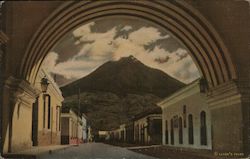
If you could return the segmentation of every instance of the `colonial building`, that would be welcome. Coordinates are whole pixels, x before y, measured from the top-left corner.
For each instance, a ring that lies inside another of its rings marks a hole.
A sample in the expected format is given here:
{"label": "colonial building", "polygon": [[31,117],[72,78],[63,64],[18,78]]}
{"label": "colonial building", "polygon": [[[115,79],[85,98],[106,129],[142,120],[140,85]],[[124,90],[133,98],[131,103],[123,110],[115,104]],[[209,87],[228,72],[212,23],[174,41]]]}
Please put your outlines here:
{"label": "colonial building", "polygon": [[162,124],[161,109],[159,108],[155,108],[157,109],[149,110],[145,111],[135,116],[134,121],[134,140],[135,142],[143,145],[160,144],[161,144],[162,130]]}
{"label": "colonial building", "polygon": [[120,142],[121,137],[120,128],[115,128],[117,129],[114,129],[110,131],[109,132],[109,141],[113,143]]}
{"label": "colonial building", "polygon": [[162,109],[162,128],[163,126],[162,132],[163,136],[162,141],[164,145],[176,147],[200,149],[212,149],[211,140],[211,117],[207,102],[206,93],[200,93],[200,86],[199,81],[196,81],[183,88],[177,92],[166,98],[158,104]]}
{"label": "colonial building", "polygon": [[87,140],[88,142],[92,142],[93,140],[92,130],[91,126],[88,126],[87,129]]}
{"label": "colonial building", "polygon": [[118,142],[122,143],[120,142],[131,144],[149,145],[156,144],[161,144],[162,138],[162,124],[161,109],[156,107],[155,109],[151,109],[146,111],[144,111],[138,114],[129,121],[127,123],[123,124],[120,125],[119,128],[109,131],[110,141],[114,143]]}
{"label": "colonial building", "polygon": [[126,143],[133,144],[134,142],[134,122],[135,121],[131,120],[130,121],[126,123],[125,128],[125,133]]}
{"label": "colonial building", "polygon": [[77,144],[81,142],[82,142],[82,138],[83,134],[82,129],[83,131],[82,121],[81,117],[76,114],[72,109],[67,108],[63,108],[62,111],[61,119],[62,121],[61,140],[61,144]]}
{"label": "colonial building", "polygon": [[[42,93],[40,93],[32,107],[32,138],[33,146],[40,146],[45,145],[60,144],[61,128],[61,109],[62,103],[64,99],[60,90],[58,86],[54,81],[50,75],[48,74],[42,69],[39,73],[39,77],[37,83],[36,81],[37,86],[37,90],[38,88]],[[47,91],[43,93],[40,84],[42,82],[39,80],[45,77],[48,79],[48,84]]]}
{"label": "colonial building", "polygon": [[126,142],[126,124],[122,124],[121,126],[120,124],[119,131],[119,138],[120,142]]}
{"label": "colonial building", "polygon": [[103,142],[107,140],[109,140],[110,136],[109,138],[109,132],[107,131],[98,131],[98,134],[95,139],[96,142]]}
{"label": "colonial building", "polygon": [[88,140],[88,127],[87,116],[84,114],[82,114],[82,138],[83,142],[87,142]]}

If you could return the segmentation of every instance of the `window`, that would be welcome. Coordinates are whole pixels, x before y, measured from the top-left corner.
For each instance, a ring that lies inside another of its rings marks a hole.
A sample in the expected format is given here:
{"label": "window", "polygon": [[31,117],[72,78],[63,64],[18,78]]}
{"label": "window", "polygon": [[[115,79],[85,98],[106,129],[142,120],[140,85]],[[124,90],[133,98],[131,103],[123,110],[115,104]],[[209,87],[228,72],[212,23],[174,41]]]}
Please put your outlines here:
{"label": "window", "polygon": [[194,144],[194,140],[193,127],[193,116],[190,114],[189,113],[188,120],[188,135],[189,139],[187,140],[189,140],[189,144]]}
{"label": "window", "polygon": [[185,104],[183,107],[183,124],[185,129],[186,127],[187,123],[186,125],[186,119],[187,109]]}
{"label": "window", "polygon": [[168,131],[168,121],[166,119],[165,124],[166,127],[165,128],[165,144],[169,144]]}
{"label": "window", "polygon": [[182,119],[180,116],[179,121],[179,144],[183,144],[183,130]]}
{"label": "window", "polygon": [[74,124],[72,119],[70,120],[71,122],[71,137],[74,137]]}
{"label": "window", "polygon": [[144,125],[141,125],[141,143],[144,144]]}
{"label": "window", "polygon": [[45,118],[46,114],[45,116],[46,112],[46,95],[43,95],[43,128],[45,128]]}
{"label": "window", "polygon": [[202,111],[200,114],[200,137],[201,145],[207,145],[207,135],[206,120],[206,115],[205,111]]}
{"label": "window", "polygon": [[171,121],[171,144],[174,145],[174,122],[172,118]]}
{"label": "window", "polygon": [[48,122],[48,126],[47,124],[48,127],[46,128],[50,129],[51,125],[51,99],[49,95],[47,95],[48,99],[47,109],[48,107],[47,111],[48,111],[47,117],[48,121],[47,119]]}
{"label": "window", "polygon": [[58,131],[58,105],[56,108],[56,131]]}
{"label": "window", "polygon": [[56,131],[59,131],[59,126],[60,122],[59,124],[60,118],[60,108],[58,105],[56,108]]}
{"label": "window", "polygon": [[50,95],[46,94],[44,94],[43,99],[43,128],[45,128],[46,126],[46,116],[47,114],[47,128],[50,129],[50,123],[51,125],[50,121],[51,119],[50,120],[51,113],[50,115],[51,111],[50,113],[51,109],[50,111],[51,107],[51,100]]}
{"label": "window", "polygon": [[61,108],[59,106],[59,131],[61,131]]}
{"label": "window", "polygon": [[183,114],[186,114],[186,105],[184,105],[183,108]]}
{"label": "window", "polygon": [[135,141],[138,142],[139,142],[139,125],[136,125],[135,132]]}

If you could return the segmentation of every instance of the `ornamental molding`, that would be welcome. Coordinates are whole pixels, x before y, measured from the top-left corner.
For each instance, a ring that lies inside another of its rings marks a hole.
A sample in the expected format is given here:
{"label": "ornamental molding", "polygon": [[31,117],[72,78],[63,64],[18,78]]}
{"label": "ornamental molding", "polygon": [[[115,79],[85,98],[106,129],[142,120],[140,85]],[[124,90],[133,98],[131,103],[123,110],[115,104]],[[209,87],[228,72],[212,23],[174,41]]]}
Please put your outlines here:
{"label": "ornamental molding", "polygon": [[62,93],[59,87],[55,81],[54,80],[52,76],[51,78],[51,75],[43,69],[42,68],[39,72],[39,75],[37,79],[36,78],[36,82],[35,86],[38,90],[42,90],[40,89],[40,85],[38,85],[38,83],[40,84],[40,79],[44,77],[45,76],[47,77],[49,81],[48,90],[47,89],[48,94],[53,94],[54,97],[58,99],[57,100],[60,102],[63,102],[64,100],[64,96],[63,98]]}
{"label": "ornamental molding", "polygon": [[201,93],[200,92],[199,82],[198,80],[182,88],[176,92],[167,97],[158,103],[156,104],[159,106],[163,109],[164,109],[180,101],[184,100],[189,97],[193,95]]}
{"label": "ornamental molding", "polygon": [[242,93],[241,95],[238,85],[239,84],[235,81],[229,81],[229,82],[222,84],[216,87],[209,90],[208,89],[207,96],[207,102],[209,106],[210,109],[214,109],[221,108],[238,104],[241,104],[242,102]]}
{"label": "ornamental molding", "polygon": [[22,104],[22,105],[30,108],[35,101],[37,97],[38,97],[40,92],[30,85],[27,81],[20,79],[15,78],[11,76],[5,81],[4,86],[6,88],[10,90],[11,99],[14,103],[19,105]]}

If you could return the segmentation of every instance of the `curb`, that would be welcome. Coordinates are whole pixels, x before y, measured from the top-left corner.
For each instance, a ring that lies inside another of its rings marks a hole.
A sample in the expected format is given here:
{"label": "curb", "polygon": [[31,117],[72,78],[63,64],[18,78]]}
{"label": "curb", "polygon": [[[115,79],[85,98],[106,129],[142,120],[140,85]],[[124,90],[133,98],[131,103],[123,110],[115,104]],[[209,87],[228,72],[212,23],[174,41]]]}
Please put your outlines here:
{"label": "curb", "polygon": [[2,155],[3,159],[37,159],[39,155],[40,156],[43,155],[50,154],[63,150],[67,149],[68,148],[73,147],[73,145],[69,145],[67,146],[53,150],[47,149],[49,150],[39,153],[39,152],[36,154],[21,154],[17,153],[5,154]]}

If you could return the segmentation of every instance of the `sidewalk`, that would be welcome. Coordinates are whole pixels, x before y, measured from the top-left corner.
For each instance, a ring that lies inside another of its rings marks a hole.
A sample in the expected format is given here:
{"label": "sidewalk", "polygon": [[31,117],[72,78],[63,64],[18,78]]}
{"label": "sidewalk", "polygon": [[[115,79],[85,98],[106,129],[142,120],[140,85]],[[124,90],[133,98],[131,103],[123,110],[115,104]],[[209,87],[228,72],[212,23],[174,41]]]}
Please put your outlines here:
{"label": "sidewalk", "polygon": [[11,153],[5,154],[2,156],[5,158],[25,158],[25,159],[27,158],[34,159],[39,155],[48,153],[48,154],[53,152],[65,149],[70,147],[74,145],[51,145],[49,146],[35,146],[30,149],[18,152]]}
{"label": "sidewalk", "polygon": [[136,149],[134,150],[139,149],[146,149],[151,148],[162,147],[162,145],[150,145],[148,146],[141,146],[129,147],[125,147],[129,150],[131,150]]}
{"label": "sidewalk", "polygon": [[196,150],[184,148],[177,148],[165,146],[155,145],[151,146],[144,146],[138,147],[126,148],[128,149],[135,152],[147,155],[156,157],[162,159],[250,159],[248,158],[242,158],[231,156],[233,157],[225,157],[215,156],[213,152],[208,150]]}

